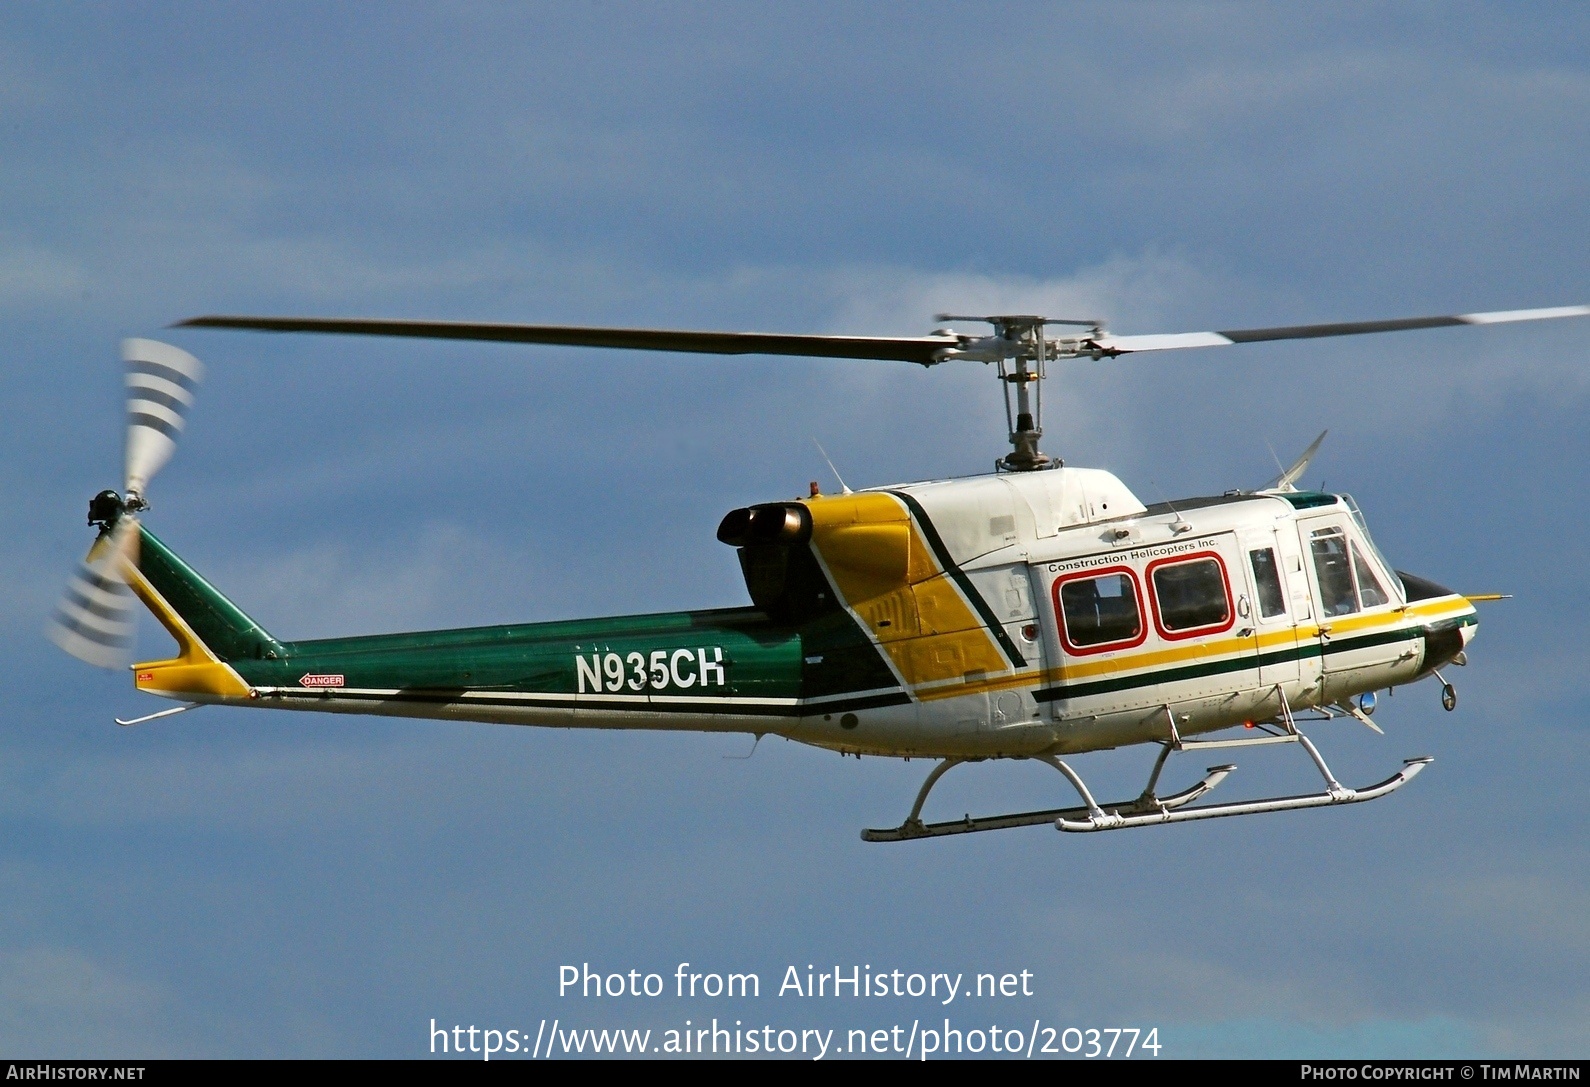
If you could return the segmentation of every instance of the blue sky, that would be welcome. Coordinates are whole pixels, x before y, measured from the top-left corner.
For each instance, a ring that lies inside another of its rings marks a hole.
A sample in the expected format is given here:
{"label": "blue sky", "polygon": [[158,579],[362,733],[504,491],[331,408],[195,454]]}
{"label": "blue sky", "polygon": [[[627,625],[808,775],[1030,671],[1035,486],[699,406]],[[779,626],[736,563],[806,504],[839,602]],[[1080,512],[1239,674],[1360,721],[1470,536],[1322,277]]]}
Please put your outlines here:
{"label": "blue sky", "polygon": [[[853,487],[984,470],[1002,450],[998,394],[983,370],[175,332],[169,322],[204,312],[282,312],[876,333],[926,332],[937,308],[1103,315],[1123,334],[1589,302],[1590,17],[1579,5],[725,5],[33,5],[0,11],[0,298],[7,533],[0,547],[0,1052],[33,1055],[417,1055],[429,1020],[515,1027],[562,1014],[583,1025],[659,1025],[723,1013],[822,1027],[887,1025],[922,1008],[559,1001],[559,963],[670,973],[679,961],[779,975],[790,962],[1034,972],[1040,994],[998,1015],[1065,1026],[1158,1026],[1166,1055],[1583,1055],[1590,1021],[1590,908],[1581,681],[1587,659],[1583,466],[1590,455],[1590,321],[1245,348],[1067,367],[1051,385],[1046,449],[1117,473],[1147,501],[1261,483],[1325,426],[1332,433],[1307,482],[1354,492],[1395,564],[1466,591],[1518,594],[1488,609],[1452,716],[1427,683],[1382,702],[1383,739],[1351,725],[1318,734],[1345,780],[1376,781],[1409,754],[1436,755],[1431,772],[1375,806],[1069,839],[1042,829],[899,847],[863,846],[857,828],[896,822],[927,767],[835,755],[749,739],[565,732],[209,710],[126,731],[109,719],[155,705],[53,649],[38,630],[88,535],[80,522],[87,497],[120,481],[120,337],[167,334],[210,368],[182,450],[155,485],[149,525],[274,631],[287,637],[740,604],[735,557],[711,537],[724,510],[828,483],[817,437]],[[946,813],[1052,803],[1054,783],[1029,764],[959,770],[934,798]],[[1106,792],[1137,791],[1149,755],[1125,751],[1081,760]],[[1307,781],[1287,760],[1247,759],[1237,777],[1255,790]]]}

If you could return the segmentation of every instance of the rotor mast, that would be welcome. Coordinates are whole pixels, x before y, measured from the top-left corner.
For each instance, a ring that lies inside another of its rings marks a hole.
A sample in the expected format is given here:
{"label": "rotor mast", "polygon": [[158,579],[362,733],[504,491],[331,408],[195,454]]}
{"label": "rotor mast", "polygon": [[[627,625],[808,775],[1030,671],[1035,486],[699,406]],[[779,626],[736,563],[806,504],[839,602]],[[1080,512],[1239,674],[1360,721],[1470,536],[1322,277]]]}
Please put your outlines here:
{"label": "rotor mast", "polygon": [[[1075,357],[1083,352],[1078,349],[1103,332],[1101,322],[1089,320],[1054,319],[1033,315],[959,316],[939,314],[939,321],[977,321],[993,325],[994,336],[972,340],[962,337],[962,348],[943,353],[945,358],[963,358],[995,363],[1003,388],[1011,452],[996,461],[996,469],[1009,472],[1035,471],[1061,466],[1062,462],[1040,451],[1038,445],[1042,435],[1042,382],[1046,377],[1046,362],[1058,357]],[[1044,326],[1053,324],[1085,327],[1089,332],[1080,342],[1046,340]]]}

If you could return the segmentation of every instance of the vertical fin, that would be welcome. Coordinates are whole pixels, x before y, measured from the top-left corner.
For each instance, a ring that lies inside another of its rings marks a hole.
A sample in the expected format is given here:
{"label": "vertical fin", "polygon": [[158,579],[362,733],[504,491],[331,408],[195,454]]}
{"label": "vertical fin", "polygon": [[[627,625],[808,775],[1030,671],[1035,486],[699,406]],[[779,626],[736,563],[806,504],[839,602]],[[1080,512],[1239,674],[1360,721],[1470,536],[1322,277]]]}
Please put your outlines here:
{"label": "vertical fin", "polygon": [[129,576],[130,585],[186,652],[195,637],[214,659],[221,661],[277,658],[285,655],[280,643],[182,560],[146,528],[140,526],[141,544],[134,577]]}

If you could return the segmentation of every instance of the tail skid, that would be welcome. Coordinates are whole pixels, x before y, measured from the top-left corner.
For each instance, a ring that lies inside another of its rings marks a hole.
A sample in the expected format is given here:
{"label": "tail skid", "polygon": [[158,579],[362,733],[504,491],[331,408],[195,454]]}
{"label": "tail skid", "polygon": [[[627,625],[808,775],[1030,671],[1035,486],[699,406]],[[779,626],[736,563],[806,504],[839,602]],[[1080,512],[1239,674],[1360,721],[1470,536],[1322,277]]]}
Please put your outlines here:
{"label": "tail skid", "polygon": [[112,718],[116,724],[124,727],[137,725],[151,721],[176,715],[200,708],[205,704],[200,702],[191,702],[180,706],[166,709],[131,719]]}

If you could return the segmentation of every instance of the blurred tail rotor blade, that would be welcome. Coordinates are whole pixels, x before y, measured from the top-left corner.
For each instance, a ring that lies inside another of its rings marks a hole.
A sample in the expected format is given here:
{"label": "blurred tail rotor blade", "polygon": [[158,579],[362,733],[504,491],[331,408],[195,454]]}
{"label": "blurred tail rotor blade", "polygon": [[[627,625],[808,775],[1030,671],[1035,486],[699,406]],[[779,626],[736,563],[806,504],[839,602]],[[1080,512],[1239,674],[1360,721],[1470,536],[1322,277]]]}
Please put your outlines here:
{"label": "blurred tail rotor blade", "polygon": [[149,481],[170,458],[203,372],[203,365],[189,353],[168,344],[146,339],[128,339],[123,342],[123,356],[127,364],[128,424],[125,489],[130,510],[145,507],[144,494]]}
{"label": "blurred tail rotor blade", "polygon": [[139,538],[137,520],[125,516],[110,535],[102,536],[70,580],[46,631],[49,638],[65,651],[86,662],[104,668],[120,668],[129,662],[135,626],[135,598],[123,578],[123,563],[136,560],[135,549]]}

